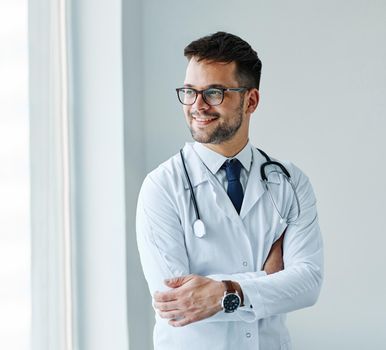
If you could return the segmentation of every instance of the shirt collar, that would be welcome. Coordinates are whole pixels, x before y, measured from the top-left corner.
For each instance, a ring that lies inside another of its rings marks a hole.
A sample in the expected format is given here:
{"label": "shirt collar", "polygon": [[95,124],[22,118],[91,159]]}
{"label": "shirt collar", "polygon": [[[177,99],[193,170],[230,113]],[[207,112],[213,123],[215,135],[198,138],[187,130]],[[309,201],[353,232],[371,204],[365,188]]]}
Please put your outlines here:
{"label": "shirt collar", "polygon": [[249,172],[251,166],[252,158],[252,147],[249,141],[246,145],[236,156],[228,158],[208,148],[201,143],[197,142],[194,143],[193,147],[196,152],[204,164],[212,173],[212,174],[216,174],[226,160],[231,159],[237,158],[241,163],[245,169]]}

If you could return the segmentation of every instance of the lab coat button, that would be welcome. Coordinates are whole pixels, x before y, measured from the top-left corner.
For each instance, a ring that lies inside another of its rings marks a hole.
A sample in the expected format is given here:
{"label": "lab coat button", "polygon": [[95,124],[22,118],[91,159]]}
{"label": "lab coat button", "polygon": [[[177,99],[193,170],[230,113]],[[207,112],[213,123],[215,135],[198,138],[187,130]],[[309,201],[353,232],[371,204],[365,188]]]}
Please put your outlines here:
{"label": "lab coat button", "polygon": [[251,337],[251,333],[247,332],[246,335],[247,338],[250,338]]}
{"label": "lab coat button", "polygon": [[243,261],[243,266],[247,267],[246,266],[249,264],[245,261]]}

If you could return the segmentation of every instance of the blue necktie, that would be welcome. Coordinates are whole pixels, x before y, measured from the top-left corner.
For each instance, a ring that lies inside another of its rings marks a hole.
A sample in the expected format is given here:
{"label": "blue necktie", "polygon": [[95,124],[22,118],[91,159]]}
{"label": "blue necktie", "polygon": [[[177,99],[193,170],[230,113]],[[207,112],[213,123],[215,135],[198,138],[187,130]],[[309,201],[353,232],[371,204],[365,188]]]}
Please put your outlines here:
{"label": "blue necktie", "polygon": [[240,181],[240,174],[242,165],[239,160],[235,159],[231,159],[226,161],[222,167],[225,168],[227,180],[228,180],[228,184],[227,193],[233,204],[238,214],[239,214],[241,209],[243,198],[243,190]]}

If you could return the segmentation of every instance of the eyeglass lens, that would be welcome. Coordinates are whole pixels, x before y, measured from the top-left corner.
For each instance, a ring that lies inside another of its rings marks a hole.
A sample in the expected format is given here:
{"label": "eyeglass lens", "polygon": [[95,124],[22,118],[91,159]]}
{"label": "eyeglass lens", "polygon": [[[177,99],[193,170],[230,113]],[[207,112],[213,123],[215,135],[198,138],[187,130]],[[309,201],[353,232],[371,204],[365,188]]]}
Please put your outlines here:
{"label": "eyeglass lens", "polygon": [[[220,104],[223,100],[223,92],[221,89],[211,88],[202,91],[203,97],[203,98],[207,104],[212,105],[216,105]],[[197,96],[198,92],[193,89],[185,88],[178,90],[178,92],[179,98],[182,104],[191,105],[195,103]]]}

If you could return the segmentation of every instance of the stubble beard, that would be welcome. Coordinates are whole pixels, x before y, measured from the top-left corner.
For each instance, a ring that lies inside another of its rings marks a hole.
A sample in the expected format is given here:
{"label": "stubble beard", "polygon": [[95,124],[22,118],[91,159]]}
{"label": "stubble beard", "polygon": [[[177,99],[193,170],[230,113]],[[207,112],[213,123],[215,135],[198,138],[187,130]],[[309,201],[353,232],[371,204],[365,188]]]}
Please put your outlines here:
{"label": "stubble beard", "polygon": [[[242,105],[240,105],[235,112],[236,117],[233,123],[223,124],[219,123],[219,124],[213,131],[205,133],[201,130],[194,130],[191,124],[189,126],[190,131],[192,136],[194,140],[200,143],[220,144],[231,139],[236,133],[240,128],[243,120]],[[217,117],[221,118],[220,114],[205,114],[206,117]],[[190,113],[189,116],[192,120],[195,113]]]}

